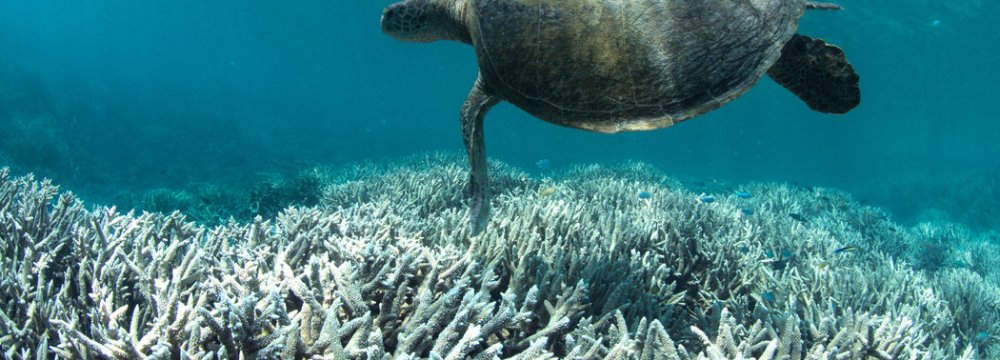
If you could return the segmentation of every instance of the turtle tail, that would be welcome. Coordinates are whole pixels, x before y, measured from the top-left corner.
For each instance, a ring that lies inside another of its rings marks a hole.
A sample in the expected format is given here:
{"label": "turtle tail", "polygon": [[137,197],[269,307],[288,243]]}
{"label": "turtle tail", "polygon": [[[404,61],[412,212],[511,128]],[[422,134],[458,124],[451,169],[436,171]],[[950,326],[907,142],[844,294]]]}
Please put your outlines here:
{"label": "turtle tail", "polygon": [[848,112],[860,103],[859,77],[841,49],[822,40],[796,34],[784,46],[781,56],[768,72],[770,77],[803,100],[812,109],[819,112],[841,114]]}

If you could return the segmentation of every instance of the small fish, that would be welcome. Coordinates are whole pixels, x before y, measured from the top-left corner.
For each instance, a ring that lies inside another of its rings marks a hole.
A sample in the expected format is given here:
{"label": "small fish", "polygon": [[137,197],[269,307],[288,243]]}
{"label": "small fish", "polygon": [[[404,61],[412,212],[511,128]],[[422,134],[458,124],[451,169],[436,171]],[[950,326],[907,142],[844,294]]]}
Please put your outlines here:
{"label": "small fish", "polygon": [[754,210],[752,208],[746,207],[744,207],[739,210],[745,215],[748,216],[750,216],[754,214]]}
{"label": "small fish", "polygon": [[774,302],[776,301],[776,297],[774,293],[769,291],[765,291],[761,293],[761,299],[766,302]]}
{"label": "small fish", "polygon": [[557,192],[557,188],[553,186],[552,187],[548,187],[538,191],[538,197],[540,198],[544,198],[554,194]]}
{"label": "small fish", "polygon": [[646,191],[639,191],[638,194],[639,199],[644,199],[642,200],[650,199],[652,196],[652,194]]}
{"label": "small fish", "polygon": [[763,259],[762,262],[771,266],[774,270],[778,271],[782,271],[786,269],[791,262],[795,260],[795,255],[790,251],[782,251],[781,256],[775,258],[774,252],[769,250],[766,253],[767,258]]}
{"label": "small fish", "polygon": [[853,245],[848,245],[835,249],[834,252],[836,254],[847,252],[861,251],[861,248],[857,246],[852,244]]}
{"label": "small fish", "polygon": [[546,159],[541,159],[537,161],[536,162],[535,164],[539,169],[544,170],[548,170],[551,164],[550,160]]}
{"label": "small fish", "polygon": [[790,258],[786,258],[788,259],[782,259],[770,262],[771,267],[776,271],[781,271],[785,270],[788,266],[792,259]]}
{"label": "small fish", "polygon": [[691,184],[695,185],[697,187],[705,187],[707,184],[705,182],[701,181],[696,181]]}
{"label": "small fish", "polygon": [[935,19],[931,21],[931,26],[936,27],[940,25],[941,24],[941,20],[937,19]]}
{"label": "small fish", "polygon": [[796,213],[790,213],[789,216],[793,219],[797,221],[805,223],[809,221],[807,219],[804,215]]}
{"label": "small fish", "polygon": [[990,334],[984,331],[980,331],[975,337],[975,340],[981,342],[983,342],[989,339],[990,338]]}
{"label": "small fish", "polygon": [[829,266],[829,262],[825,261],[821,261],[817,266],[817,269],[820,271],[825,271]]}
{"label": "small fish", "polygon": [[751,197],[752,196],[751,193],[744,191],[739,191],[741,192],[736,192],[735,195],[739,198],[743,199],[747,199]]}
{"label": "small fish", "polygon": [[701,198],[700,201],[704,203],[713,203],[715,200],[716,199],[712,196],[705,196]]}

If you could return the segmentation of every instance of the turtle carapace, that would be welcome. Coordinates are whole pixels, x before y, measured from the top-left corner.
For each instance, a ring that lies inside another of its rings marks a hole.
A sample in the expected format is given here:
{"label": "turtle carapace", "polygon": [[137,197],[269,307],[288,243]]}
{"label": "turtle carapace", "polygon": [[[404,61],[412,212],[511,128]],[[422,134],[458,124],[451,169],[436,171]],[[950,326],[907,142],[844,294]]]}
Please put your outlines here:
{"label": "turtle carapace", "polygon": [[845,113],[860,103],[858,76],[840,48],[796,33],[799,19],[807,9],[839,9],[836,5],[795,0],[406,0],[387,7],[382,16],[382,31],[402,41],[426,42],[444,39],[467,43],[475,47],[480,73],[460,112],[461,128],[471,167],[467,192],[471,199],[471,232],[476,235],[485,228],[489,215],[488,179],[483,134],[483,119],[490,107],[505,100],[538,118],[558,125],[606,133],[659,129],[715,109],[744,93],[766,74],[804,100],[811,109],[828,113]]}

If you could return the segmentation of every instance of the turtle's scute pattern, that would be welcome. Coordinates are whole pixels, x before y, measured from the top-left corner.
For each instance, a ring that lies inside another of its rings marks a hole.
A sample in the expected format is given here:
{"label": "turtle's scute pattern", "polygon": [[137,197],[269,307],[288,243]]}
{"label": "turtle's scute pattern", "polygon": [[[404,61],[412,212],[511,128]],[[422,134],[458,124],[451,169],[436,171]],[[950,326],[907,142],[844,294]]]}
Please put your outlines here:
{"label": "turtle's scute pattern", "polygon": [[497,95],[537,117],[560,125],[604,132],[653,129],[667,126],[716,108],[745,92],[778,60],[784,43],[794,34],[798,20],[805,8],[803,1],[757,0],[469,0],[474,22],[469,29],[477,51],[485,86]]}

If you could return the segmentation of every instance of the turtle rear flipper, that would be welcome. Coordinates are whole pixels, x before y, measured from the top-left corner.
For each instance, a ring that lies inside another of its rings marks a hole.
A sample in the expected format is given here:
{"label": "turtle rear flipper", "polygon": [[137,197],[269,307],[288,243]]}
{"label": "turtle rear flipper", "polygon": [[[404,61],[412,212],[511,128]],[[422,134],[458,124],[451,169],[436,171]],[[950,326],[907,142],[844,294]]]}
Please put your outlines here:
{"label": "turtle rear flipper", "polygon": [[841,49],[822,40],[796,34],[785,44],[778,62],[773,65],[767,74],[774,80],[798,96],[812,109],[820,112],[842,114],[848,112],[860,103],[859,77]]}

